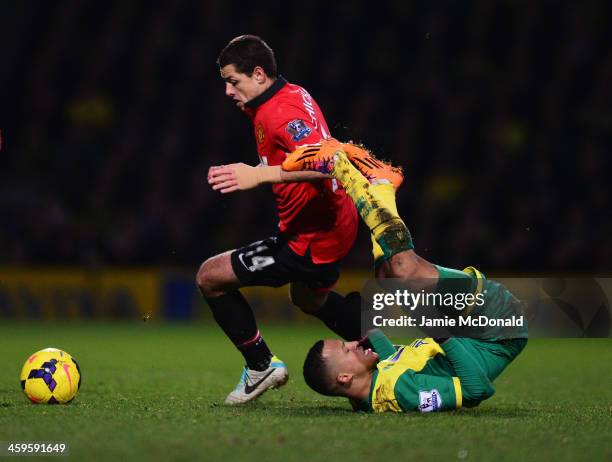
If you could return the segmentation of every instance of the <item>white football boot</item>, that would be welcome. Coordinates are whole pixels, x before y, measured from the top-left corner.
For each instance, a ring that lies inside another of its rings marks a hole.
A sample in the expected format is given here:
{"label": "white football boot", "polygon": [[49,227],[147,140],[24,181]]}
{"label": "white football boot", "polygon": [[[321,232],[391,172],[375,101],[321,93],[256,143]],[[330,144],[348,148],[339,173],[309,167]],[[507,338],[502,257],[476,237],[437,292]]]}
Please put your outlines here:
{"label": "white football boot", "polygon": [[289,377],[287,368],[284,362],[275,356],[273,356],[269,367],[262,371],[252,370],[245,366],[239,381],[235,389],[226,397],[225,404],[230,405],[237,405],[246,403],[256,399],[267,390],[278,388],[286,384]]}

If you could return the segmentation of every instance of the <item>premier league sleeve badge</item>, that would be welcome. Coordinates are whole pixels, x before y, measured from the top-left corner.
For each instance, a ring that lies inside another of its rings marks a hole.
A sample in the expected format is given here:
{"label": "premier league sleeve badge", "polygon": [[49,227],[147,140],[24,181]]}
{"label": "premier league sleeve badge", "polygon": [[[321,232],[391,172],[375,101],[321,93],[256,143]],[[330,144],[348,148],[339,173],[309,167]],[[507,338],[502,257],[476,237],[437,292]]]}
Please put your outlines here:
{"label": "premier league sleeve badge", "polygon": [[287,133],[291,135],[293,141],[297,142],[307,137],[312,131],[310,127],[308,127],[304,121],[300,119],[295,119],[288,123],[286,129]]}

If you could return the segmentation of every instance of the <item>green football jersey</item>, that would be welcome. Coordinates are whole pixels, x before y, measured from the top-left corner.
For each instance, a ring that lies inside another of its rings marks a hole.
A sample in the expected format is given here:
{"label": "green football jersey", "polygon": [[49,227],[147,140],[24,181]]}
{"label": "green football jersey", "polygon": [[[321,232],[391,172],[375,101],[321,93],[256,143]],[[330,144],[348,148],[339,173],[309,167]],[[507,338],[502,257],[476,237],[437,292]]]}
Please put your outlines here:
{"label": "green football jersey", "polygon": [[458,378],[452,376],[452,369],[435,358],[445,354],[441,347],[432,338],[418,339],[406,346],[400,346],[397,350],[385,335],[379,331],[374,331],[368,337],[376,352],[381,358],[374,373],[369,397],[358,405],[358,409],[377,412],[392,412],[413,411],[428,412],[459,408],[462,403],[461,385]]}

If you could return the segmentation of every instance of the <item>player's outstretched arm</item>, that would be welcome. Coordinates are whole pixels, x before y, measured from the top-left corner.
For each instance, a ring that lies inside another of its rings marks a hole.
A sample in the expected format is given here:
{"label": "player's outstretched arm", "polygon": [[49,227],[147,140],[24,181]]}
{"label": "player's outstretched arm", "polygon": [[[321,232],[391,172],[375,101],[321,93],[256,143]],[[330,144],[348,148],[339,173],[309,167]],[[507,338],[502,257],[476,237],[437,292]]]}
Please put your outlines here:
{"label": "player's outstretched arm", "polygon": [[332,176],[330,175],[312,171],[301,171],[289,172],[282,170],[281,166],[269,167],[263,167],[263,166],[259,168],[276,168],[280,169],[281,177],[281,182],[284,183],[296,182],[315,181],[332,178]]}
{"label": "player's outstretched arm", "polygon": [[304,171],[290,172],[282,171],[281,166],[250,166],[243,163],[237,163],[233,164],[210,167],[208,174],[208,181],[214,190],[218,190],[223,194],[255,188],[261,184],[285,183],[292,182],[313,181],[330,178],[330,176],[316,172],[308,171]]}

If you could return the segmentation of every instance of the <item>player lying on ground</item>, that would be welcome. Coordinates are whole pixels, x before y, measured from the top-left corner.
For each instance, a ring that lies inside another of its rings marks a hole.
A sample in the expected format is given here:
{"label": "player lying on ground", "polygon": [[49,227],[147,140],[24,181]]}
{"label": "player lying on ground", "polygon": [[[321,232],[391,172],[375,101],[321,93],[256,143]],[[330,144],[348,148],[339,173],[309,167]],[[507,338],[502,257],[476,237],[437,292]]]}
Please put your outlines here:
{"label": "player lying on ground", "polygon": [[[382,333],[369,334],[368,342],[343,342],[339,340],[318,341],[311,349],[304,364],[304,377],[311,388],[325,395],[349,397],[357,409],[372,410],[377,412],[414,410],[431,411],[476,405],[495,393],[491,383],[523,349],[527,342],[527,328],[512,332],[512,339],[495,330],[481,332],[481,339],[463,338],[451,338],[439,343],[430,338],[415,341],[411,345],[395,349]],[[285,170],[313,170],[330,174],[340,180],[383,252],[377,259],[377,276],[398,278],[410,286],[421,281],[430,281],[437,292],[483,293],[485,302],[479,309],[490,317],[504,317],[517,312],[518,301],[500,284],[486,279],[480,272],[473,268],[459,271],[432,264],[416,254],[410,233],[397,213],[393,188],[393,172],[390,167],[380,163],[364,151],[360,156],[352,155],[353,164],[346,156],[345,147],[332,139],[315,146],[301,148],[289,156],[282,165]]]}
{"label": "player lying on ground", "polygon": [[[417,339],[409,345],[395,347],[382,332],[374,330],[362,342],[346,342],[336,339],[319,340],[310,350],[304,364],[304,378],[313,390],[328,396],[347,396],[356,410],[383,412],[417,411],[424,412],[437,411],[476,406],[493,395],[495,391],[489,374],[496,375],[519,354],[526,342],[526,338],[505,344],[495,343],[488,345],[481,341],[467,338],[451,338],[438,342],[431,338]],[[490,365],[489,373],[484,369]]]}

